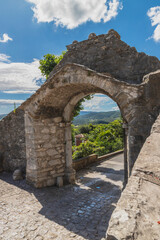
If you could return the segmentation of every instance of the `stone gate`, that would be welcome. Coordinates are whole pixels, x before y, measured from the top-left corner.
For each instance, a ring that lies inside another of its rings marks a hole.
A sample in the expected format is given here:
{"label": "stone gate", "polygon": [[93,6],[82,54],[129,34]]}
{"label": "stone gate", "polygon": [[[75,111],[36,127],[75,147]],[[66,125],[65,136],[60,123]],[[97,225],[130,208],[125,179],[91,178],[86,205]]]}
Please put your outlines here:
{"label": "stone gate", "polygon": [[[148,56],[143,53],[138,53],[135,48],[129,46],[121,40],[119,34],[112,29],[106,34],[100,35],[90,34],[89,39],[81,42],[74,41],[71,45],[67,46],[68,50],[63,59],[52,71],[47,81],[42,85],[40,89],[18,108],[16,112],[10,114],[0,122],[0,145],[3,150],[3,168],[6,170],[13,170],[17,168],[26,168],[26,177],[27,181],[37,187],[41,187],[54,185],[59,177],[63,177],[64,181],[69,183],[73,183],[75,179],[75,172],[72,167],[72,152],[71,129],[72,112],[78,101],[89,94],[98,93],[105,94],[114,100],[119,106],[124,122],[123,126],[125,130],[125,157],[124,161],[125,169],[125,182],[130,175],[135,161],[146,139],[149,135],[152,126],[159,113],[160,105],[160,71],[160,63],[157,58]],[[5,131],[8,127],[8,132]]]}

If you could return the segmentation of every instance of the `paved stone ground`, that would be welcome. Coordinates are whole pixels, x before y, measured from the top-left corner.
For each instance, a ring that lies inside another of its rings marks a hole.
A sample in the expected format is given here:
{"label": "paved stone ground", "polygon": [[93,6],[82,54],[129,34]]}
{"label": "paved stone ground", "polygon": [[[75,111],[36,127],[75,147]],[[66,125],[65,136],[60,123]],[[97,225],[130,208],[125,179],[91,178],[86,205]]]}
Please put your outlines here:
{"label": "paved stone ground", "polygon": [[25,183],[25,180],[13,182],[11,174],[7,173],[0,173],[0,240],[18,240],[22,239],[29,240],[50,240],[54,239],[59,240],[69,240],[73,239],[78,240],[86,239],[91,240],[100,240],[104,239],[110,217],[120,196],[121,192],[123,177],[123,154],[122,154],[107,161],[104,161],[99,164],[95,164],[88,168],[77,173],[77,178],[76,185],[72,186],[66,186],[59,189],[56,187],[50,187],[42,189],[35,189]]}

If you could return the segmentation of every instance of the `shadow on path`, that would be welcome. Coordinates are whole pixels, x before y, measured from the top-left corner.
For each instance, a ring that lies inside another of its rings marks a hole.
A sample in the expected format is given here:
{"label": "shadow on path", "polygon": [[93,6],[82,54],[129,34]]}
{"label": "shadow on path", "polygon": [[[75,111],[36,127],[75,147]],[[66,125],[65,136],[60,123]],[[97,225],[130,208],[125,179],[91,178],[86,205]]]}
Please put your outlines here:
{"label": "shadow on path", "polygon": [[[42,206],[42,207],[39,213],[44,216],[48,219],[64,227],[73,233],[77,235],[81,236],[85,239],[94,240],[100,240],[105,237],[109,221],[112,213],[119,198],[121,194],[121,190],[120,186],[100,178],[94,177],[96,171],[100,174],[104,173],[107,174],[107,177],[113,180],[117,181],[121,181],[123,174],[123,170],[115,170],[105,167],[98,167],[97,164],[94,168],[94,174],[91,174],[91,176],[85,176],[87,171],[86,169],[86,173],[83,169],[82,173],[77,174],[82,176],[79,184],[73,185],[65,186],[59,189],[56,187],[49,187],[41,189],[36,189],[26,184],[25,180],[13,182],[11,174],[5,172],[0,174],[0,178],[4,181],[17,187],[33,194],[37,199]],[[116,179],[113,178],[116,174]],[[89,171],[90,173],[93,171]]]}

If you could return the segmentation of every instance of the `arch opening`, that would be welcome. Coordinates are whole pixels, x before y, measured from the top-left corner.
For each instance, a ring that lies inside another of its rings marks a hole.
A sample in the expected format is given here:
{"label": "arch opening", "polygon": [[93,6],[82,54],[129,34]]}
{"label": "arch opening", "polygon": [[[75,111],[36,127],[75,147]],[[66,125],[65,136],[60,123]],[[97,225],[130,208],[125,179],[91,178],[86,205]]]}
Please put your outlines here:
{"label": "arch opening", "polygon": [[[68,123],[68,128],[66,128],[65,140],[66,146],[66,164],[67,168],[73,166],[77,170],[84,168],[88,164],[92,162],[100,162],[101,159],[105,159],[106,154],[112,153],[123,149],[124,156],[123,165],[124,176],[123,181],[123,186],[125,186],[127,182],[128,178],[128,167],[126,154],[127,152],[127,144],[125,134],[124,121],[120,110],[118,106],[108,95],[101,92],[100,95],[97,90],[95,96],[95,92],[90,92],[95,97],[91,100],[85,100],[85,103],[90,102],[89,105],[94,105],[93,103],[96,98],[102,98],[102,102],[105,103],[103,108],[98,111],[98,105],[95,112],[92,110],[95,108],[86,108],[83,110],[88,110],[93,109],[89,112],[80,112],[80,116],[74,118],[73,114],[78,102],[86,96],[82,93],[75,96],[68,103],[65,108],[63,114],[64,118]],[[108,121],[103,121],[95,122],[95,125],[92,120],[83,121],[83,117],[89,116],[91,118],[93,113],[97,115],[103,114],[105,116],[109,110],[112,115]],[[107,112],[107,106],[111,105]],[[75,129],[74,123],[78,123]],[[76,132],[76,138],[72,135],[74,134],[74,136]],[[88,156],[92,154],[92,156]]]}
{"label": "arch opening", "polygon": [[[125,131],[125,182],[126,182],[133,166],[138,151],[131,147],[135,144],[128,140],[128,137],[132,137],[135,133],[128,131],[128,123],[134,123],[134,117],[136,109],[133,107],[139,96],[139,94],[137,86],[131,86],[125,82],[121,82],[112,77],[97,73],[80,65],[70,64],[63,68],[47,83],[42,86],[27,104],[25,108],[25,120],[26,142],[27,168],[27,181],[33,184],[37,187],[41,187],[54,185],[60,178],[69,183],[73,183],[75,180],[75,172],[72,166],[72,146],[71,129],[72,113],[79,100],[88,95],[97,93],[106,95],[116,102],[121,112],[123,118]],[[131,130],[133,129],[131,125]]]}

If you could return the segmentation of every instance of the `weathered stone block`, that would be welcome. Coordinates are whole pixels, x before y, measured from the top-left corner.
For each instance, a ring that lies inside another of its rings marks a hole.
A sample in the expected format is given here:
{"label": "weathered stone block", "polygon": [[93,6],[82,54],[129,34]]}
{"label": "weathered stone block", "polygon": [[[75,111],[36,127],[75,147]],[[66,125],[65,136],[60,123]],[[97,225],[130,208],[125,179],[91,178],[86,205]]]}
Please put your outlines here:
{"label": "weathered stone block", "polygon": [[50,162],[48,164],[51,166],[55,166],[60,163],[60,162],[59,158],[58,160],[53,159],[55,160],[48,161]]}
{"label": "weathered stone block", "polygon": [[47,143],[45,143],[44,146],[45,149],[49,149],[53,147],[53,145],[49,142]]}
{"label": "weathered stone block", "polygon": [[56,178],[51,179],[47,180],[47,186],[54,186],[56,183]]}
{"label": "weathered stone block", "polygon": [[49,156],[53,156],[58,155],[60,154],[54,149],[50,149],[46,151]]}
{"label": "weathered stone block", "polygon": [[47,128],[43,128],[41,131],[41,133],[47,134],[48,132],[49,134],[49,129]]}
{"label": "weathered stone block", "polygon": [[65,123],[60,123],[60,125],[58,126],[62,127],[60,128],[65,127]]}
{"label": "weathered stone block", "polygon": [[57,117],[53,119],[55,123],[59,123],[62,122],[62,117]]}
{"label": "weathered stone block", "polygon": [[14,181],[18,180],[22,180],[23,178],[23,174],[21,170],[19,169],[18,169],[14,171],[13,174],[13,180],[16,180]]}
{"label": "weathered stone block", "polygon": [[51,134],[52,133],[56,133],[56,126],[52,126],[50,129]]}
{"label": "weathered stone block", "polygon": [[94,33],[90,33],[88,37],[88,39],[94,39],[96,36],[96,34]]}
{"label": "weathered stone block", "polygon": [[63,187],[63,177],[59,176],[58,178],[57,176],[57,186],[59,187]]}

